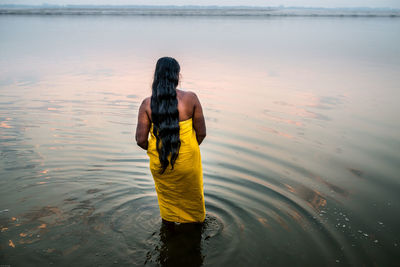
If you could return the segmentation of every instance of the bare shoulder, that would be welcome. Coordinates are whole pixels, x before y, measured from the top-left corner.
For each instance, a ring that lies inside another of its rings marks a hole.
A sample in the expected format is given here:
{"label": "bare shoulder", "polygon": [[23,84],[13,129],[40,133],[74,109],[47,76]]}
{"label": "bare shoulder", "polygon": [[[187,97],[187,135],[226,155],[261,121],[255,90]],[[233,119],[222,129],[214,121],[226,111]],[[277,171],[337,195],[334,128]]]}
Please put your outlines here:
{"label": "bare shoulder", "polygon": [[142,101],[141,105],[144,109],[145,107],[147,111],[148,108],[150,108],[150,102],[151,104],[150,100],[151,102],[151,97],[147,97]]}
{"label": "bare shoulder", "polygon": [[195,93],[191,91],[184,91],[180,90],[183,100],[184,98],[187,102],[194,103],[198,102],[198,98],[196,94],[197,93]]}
{"label": "bare shoulder", "polygon": [[151,97],[149,96],[145,98],[144,99],[142,102],[142,103],[147,104],[149,104],[151,99]]}
{"label": "bare shoulder", "polygon": [[195,92],[191,91],[186,91],[186,93],[187,93],[189,97],[193,98],[197,98],[197,96]]}

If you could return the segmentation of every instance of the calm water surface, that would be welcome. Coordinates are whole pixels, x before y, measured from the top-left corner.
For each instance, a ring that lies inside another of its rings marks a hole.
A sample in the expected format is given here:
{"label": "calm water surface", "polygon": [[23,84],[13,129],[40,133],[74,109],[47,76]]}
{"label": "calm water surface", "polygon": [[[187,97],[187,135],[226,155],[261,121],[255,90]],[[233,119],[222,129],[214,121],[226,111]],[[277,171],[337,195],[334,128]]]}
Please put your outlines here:
{"label": "calm water surface", "polygon": [[[234,18],[79,16],[0,16],[0,263],[15,266],[108,266],[112,265],[253,266],[349,266],[390,266],[400,263],[400,120],[399,93],[400,75],[400,20],[387,18]],[[156,195],[147,156],[134,142],[138,105],[149,94],[156,59],[166,55],[176,57],[181,65],[183,77],[179,89],[196,91],[203,105],[209,135],[201,146],[207,215],[204,227],[199,229],[182,226],[173,231],[161,225]]]}

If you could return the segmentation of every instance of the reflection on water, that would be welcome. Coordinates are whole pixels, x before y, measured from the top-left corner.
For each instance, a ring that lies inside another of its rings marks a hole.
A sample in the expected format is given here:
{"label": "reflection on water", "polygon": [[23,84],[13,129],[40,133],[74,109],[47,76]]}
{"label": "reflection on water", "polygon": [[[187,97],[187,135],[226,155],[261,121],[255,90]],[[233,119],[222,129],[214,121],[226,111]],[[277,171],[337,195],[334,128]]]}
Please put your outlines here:
{"label": "reflection on water", "polygon": [[[399,259],[399,194],[400,138],[399,108],[397,102],[400,67],[399,20],[387,18],[224,18],[136,17],[0,16],[0,69],[0,263],[13,265],[102,266],[118,265],[251,266],[396,265]],[[209,135],[201,146],[207,216],[202,227],[163,224],[160,217],[154,185],[148,166],[148,157],[134,142],[137,112],[141,100],[149,94],[154,65],[159,56],[176,56],[182,68],[181,88],[195,91],[202,101]]]}
{"label": "reflection on water", "polygon": [[[161,225],[159,236],[160,238],[160,243],[154,248],[158,255],[156,259],[156,263],[161,266],[202,266],[203,262],[203,258],[201,250],[201,245],[203,224],[176,224],[163,221]],[[151,252],[148,252],[145,264],[150,263],[151,261]]]}

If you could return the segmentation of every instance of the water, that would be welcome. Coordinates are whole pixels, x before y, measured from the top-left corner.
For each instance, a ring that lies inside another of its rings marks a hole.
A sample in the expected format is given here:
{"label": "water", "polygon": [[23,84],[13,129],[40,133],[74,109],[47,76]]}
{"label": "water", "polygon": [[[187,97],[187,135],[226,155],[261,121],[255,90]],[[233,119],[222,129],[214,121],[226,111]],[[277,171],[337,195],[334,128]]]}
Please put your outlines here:
{"label": "water", "polygon": [[[0,263],[15,266],[37,265],[46,266],[174,265],[193,266],[284,266],[296,264],[304,266],[395,265],[399,263],[400,143],[399,99],[400,65],[400,20],[393,18],[321,18],[287,17],[264,18],[75,16],[0,16],[0,23],[0,167]],[[209,133],[201,147],[207,215],[203,228],[180,228],[173,231],[161,225],[154,184],[149,170],[147,154],[134,143],[138,105],[149,94],[156,59],[164,55],[176,57],[181,65],[183,80],[178,88],[195,91],[202,103]]]}

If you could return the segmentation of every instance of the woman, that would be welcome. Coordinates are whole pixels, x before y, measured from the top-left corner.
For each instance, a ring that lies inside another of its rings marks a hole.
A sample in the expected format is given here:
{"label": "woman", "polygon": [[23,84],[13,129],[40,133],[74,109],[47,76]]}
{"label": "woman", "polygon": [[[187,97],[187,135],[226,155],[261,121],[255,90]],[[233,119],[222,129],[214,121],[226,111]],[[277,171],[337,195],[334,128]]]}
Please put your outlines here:
{"label": "woman", "polygon": [[161,216],[164,221],[182,223],[203,222],[205,218],[205,212],[201,158],[199,146],[206,136],[206,128],[201,105],[195,93],[182,91],[176,88],[179,82],[180,67],[177,61],[170,57],[164,57],[157,60],[152,87],[152,96],[144,99],[139,109],[136,137],[137,145],[146,150],[150,160],[150,169],[155,182]]}

